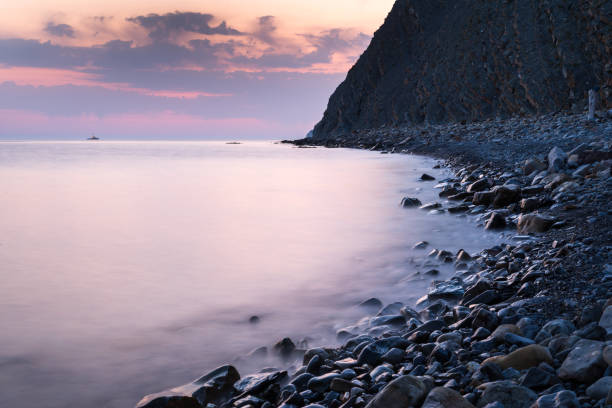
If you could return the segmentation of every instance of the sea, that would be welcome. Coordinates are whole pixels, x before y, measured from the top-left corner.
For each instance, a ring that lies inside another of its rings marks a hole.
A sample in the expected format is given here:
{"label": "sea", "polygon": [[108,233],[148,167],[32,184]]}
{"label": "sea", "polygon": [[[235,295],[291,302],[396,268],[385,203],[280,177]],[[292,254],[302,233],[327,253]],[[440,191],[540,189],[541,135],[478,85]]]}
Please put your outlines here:
{"label": "sea", "polygon": [[[427,157],[344,149],[304,148],[264,141],[229,144],[222,142],[178,142],[83,141],[79,142],[0,142],[0,393],[3,406],[19,408],[133,407],[143,396],[191,381],[221,364],[233,363],[243,376],[265,367],[282,367],[289,363],[249,352],[288,336],[300,347],[338,344],[335,332],[365,316],[357,304],[370,297],[413,306],[435,280],[451,277],[453,267],[441,265],[437,278],[423,273],[433,267],[427,253],[432,249],[479,251],[500,237],[483,232],[473,217],[402,208],[399,203],[404,196],[417,197],[424,203],[440,200],[434,185],[450,175],[446,169],[433,169],[437,162]],[[418,181],[423,172],[434,176],[439,181]],[[426,250],[412,248],[419,240],[430,243]]]}

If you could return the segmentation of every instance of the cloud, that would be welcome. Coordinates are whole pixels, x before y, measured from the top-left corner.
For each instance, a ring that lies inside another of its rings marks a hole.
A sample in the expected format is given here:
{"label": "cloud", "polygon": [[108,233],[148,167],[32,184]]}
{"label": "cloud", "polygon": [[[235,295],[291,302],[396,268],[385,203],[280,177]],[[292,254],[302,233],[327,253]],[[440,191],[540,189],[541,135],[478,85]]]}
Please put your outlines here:
{"label": "cloud", "polygon": [[256,28],[251,35],[255,38],[267,44],[272,45],[277,45],[277,39],[275,38],[275,34],[277,30],[276,22],[274,16],[269,15],[267,16],[263,16],[258,18],[258,23]]}
{"label": "cloud", "polygon": [[64,37],[75,38],[75,33],[73,27],[67,24],[55,24],[49,21],[44,29],[44,31],[54,36],[59,37]]}
{"label": "cloud", "polygon": [[181,33],[186,32],[210,35],[242,35],[243,33],[229,26],[224,20],[216,26],[211,25],[215,17],[210,14],[206,14],[195,12],[182,12],[176,11],[173,13],[167,13],[162,15],[153,13],[145,16],[140,16],[128,18],[127,21],[137,24],[146,29],[150,38],[155,41],[166,41]]}

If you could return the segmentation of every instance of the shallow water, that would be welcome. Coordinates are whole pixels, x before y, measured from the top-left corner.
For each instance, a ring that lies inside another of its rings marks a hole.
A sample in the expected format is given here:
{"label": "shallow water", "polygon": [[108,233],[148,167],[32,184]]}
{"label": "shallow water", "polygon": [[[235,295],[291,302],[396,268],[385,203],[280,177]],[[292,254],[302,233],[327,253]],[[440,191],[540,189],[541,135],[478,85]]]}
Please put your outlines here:
{"label": "shallow water", "polygon": [[[192,380],[217,365],[286,336],[297,340],[309,335],[311,344],[333,344],[335,330],[361,316],[354,304],[370,296],[411,304],[425,292],[432,279],[414,276],[427,251],[410,249],[416,241],[428,240],[433,248],[479,250],[497,237],[483,234],[470,218],[399,208],[402,195],[418,196],[424,203],[438,198],[432,182],[416,181],[423,172],[444,178],[443,170],[433,170],[433,159],[341,149],[300,149],[264,142],[229,145],[219,142],[0,142],[0,326],[0,391],[4,405],[14,407],[132,407],[143,395]],[[243,374],[264,363],[244,358],[236,363]],[[248,324],[251,314],[261,316],[260,324]],[[442,279],[452,272],[443,270]]]}

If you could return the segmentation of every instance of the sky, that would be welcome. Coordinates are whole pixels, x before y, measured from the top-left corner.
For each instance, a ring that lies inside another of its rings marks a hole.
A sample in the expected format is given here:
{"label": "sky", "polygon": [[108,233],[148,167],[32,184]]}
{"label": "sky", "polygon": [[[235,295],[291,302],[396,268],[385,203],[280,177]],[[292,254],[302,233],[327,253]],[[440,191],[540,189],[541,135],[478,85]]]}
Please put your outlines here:
{"label": "sky", "polygon": [[94,133],[104,139],[278,139],[303,137],[322,116],[330,95],[345,77],[348,70],[367,46],[375,30],[381,25],[392,6],[394,0],[252,0],[174,0],[89,0],[22,0],[4,4],[0,19],[0,139],[47,139],[80,140]]}

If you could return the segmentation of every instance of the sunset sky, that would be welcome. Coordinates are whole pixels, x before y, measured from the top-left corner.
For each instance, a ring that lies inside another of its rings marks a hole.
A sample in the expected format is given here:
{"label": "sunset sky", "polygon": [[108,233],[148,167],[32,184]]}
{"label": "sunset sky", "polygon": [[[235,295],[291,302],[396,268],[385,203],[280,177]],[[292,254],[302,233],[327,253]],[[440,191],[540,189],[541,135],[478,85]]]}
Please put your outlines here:
{"label": "sunset sky", "polygon": [[303,136],[320,119],[330,94],[344,78],[348,69],[365,48],[391,8],[394,0],[262,0],[258,1],[228,0],[130,1],[22,0],[4,5],[0,18],[0,139],[57,139],[80,140],[93,132],[107,139],[206,139],[293,138]]}

